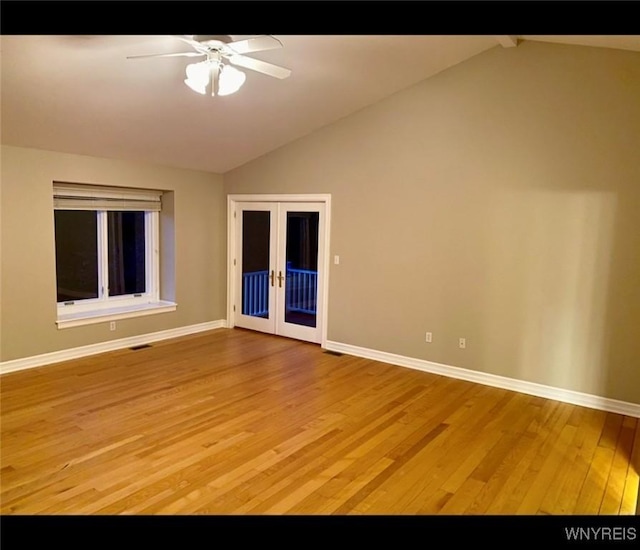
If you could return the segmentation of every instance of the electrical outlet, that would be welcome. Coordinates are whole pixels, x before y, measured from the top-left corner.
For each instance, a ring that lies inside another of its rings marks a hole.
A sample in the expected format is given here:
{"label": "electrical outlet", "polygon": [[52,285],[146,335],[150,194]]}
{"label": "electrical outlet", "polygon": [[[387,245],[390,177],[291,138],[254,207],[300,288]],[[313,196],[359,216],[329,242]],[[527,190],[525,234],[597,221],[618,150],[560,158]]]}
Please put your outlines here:
{"label": "electrical outlet", "polygon": [[426,332],[425,340],[427,343],[431,343],[432,341],[432,333],[430,332]]}
{"label": "electrical outlet", "polygon": [[110,331],[115,331],[116,329],[116,323],[115,321],[111,321],[109,327]]}
{"label": "electrical outlet", "polygon": [[464,338],[459,338],[459,348],[464,349],[466,348],[466,339]]}

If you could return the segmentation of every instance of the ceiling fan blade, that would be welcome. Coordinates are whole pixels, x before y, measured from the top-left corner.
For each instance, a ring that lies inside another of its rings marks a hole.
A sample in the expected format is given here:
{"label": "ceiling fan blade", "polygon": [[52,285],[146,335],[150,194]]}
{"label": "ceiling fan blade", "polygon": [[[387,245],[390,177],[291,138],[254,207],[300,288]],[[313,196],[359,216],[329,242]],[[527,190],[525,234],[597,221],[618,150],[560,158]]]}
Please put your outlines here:
{"label": "ceiling fan blade", "polygon": [[283,48],[283,44],[277,39],[269,35],[257,37],[233,42],[231,42],[225,45],[235,53],[240,54]]}
{"label": "ceiling fan blade", "polygon": [[164,57],[199,57],[207,54],[196,52],[180,52],[182,53],[162,54],[138,55],[132,56],[128,56],[127,59],[145,58]]}
{"label": "ceiling fan blade", "polygon": [[225,55],[229,62],[235,65],[258,72],[277,78],[282,79],[289,77],[291,73],[291,70],[266,62],[241,55]]}

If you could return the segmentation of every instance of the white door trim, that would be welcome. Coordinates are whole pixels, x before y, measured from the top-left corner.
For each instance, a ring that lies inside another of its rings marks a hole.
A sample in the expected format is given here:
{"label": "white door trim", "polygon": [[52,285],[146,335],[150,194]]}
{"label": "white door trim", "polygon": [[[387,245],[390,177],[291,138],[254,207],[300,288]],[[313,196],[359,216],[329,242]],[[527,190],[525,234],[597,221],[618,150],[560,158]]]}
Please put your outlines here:
{"label": "white door trim", "polygon": [[[278,213],[278,252],[277,256],[278,262],[276,269],[277,273],[287,273],[286,262],[286,244],[288,236],[287,212],[314,212],[318,214],[319,239],[317,252],[318,262],[324,262],[326,254],[324,239],[325,213],[325,204],[321,202],[285,202],[279,202]],[[324,303],[317,309],[316,324],[313,328],[292,322],[286,322],[286,287],[284,292],[279,293],[280,298],[277,305],[276,318],[276,334],[311,342],[322,343],[322,325],[324,313]],[[319,263],[317,286],[319,293],[325,288],[323,279],[325,274],[324,263]],[[285,287],[290,284],[287,280]]]}
{"label": "white door trim", "polygon": [[325,209],[325,216],[324,239],[325,251],[323,263],[324,274],[322,288],[322,301],[323,313],[321,321],[321,347],[326,349],[328,318],[328,309],[330,253],[331,194],[229,194],[227,198],[227,219],[228,223],[227,234],[227,323],[229,328],[233,328],[235,324],[235,314],[233,310],[236,290],[234,272],[235,268],[234,263],[237,242],[238,222],[234,217],[237,202],[309,202],[324,203]]}
{"label": "white door trim", "polygon": [[[271,252],[275,250],[278,240],[277,232],[279,207],[276,203],[264,202],[241,202],[236,204],[234,211],[238,217],[242,216],[243,209],[256,210],[269,213],[269,249],[267,270],[273,274],[277,268],[275,264],[276,257]],[[267,302],[269,306],[269,313],[267,318],[256,317],[243,315],[241,311],[234,311],[234,325],[240,325],[246,328],[262,332],[275,333],[277,312],[275,306],[276,289],[274,285],[275,280],[271,278],[271,283],[267,286],[268,292]],[[234,304],[242,304],[242,292],[241,285],[236,284],[234,290],[236,294]],[[242,253],[235,257],[235,267],[237,273],[243,272]],[[238,250],[242,250],[242,231],[238,231],[235,237]],[[240,222],[235,226],[240,227]]]}

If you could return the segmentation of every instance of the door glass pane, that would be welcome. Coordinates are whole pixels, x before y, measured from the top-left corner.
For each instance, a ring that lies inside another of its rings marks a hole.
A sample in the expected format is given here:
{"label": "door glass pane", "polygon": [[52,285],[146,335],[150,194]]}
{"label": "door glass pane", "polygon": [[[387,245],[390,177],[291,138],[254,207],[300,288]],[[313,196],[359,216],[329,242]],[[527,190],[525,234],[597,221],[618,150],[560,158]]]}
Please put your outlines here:
{"label": "door glass pane", "polygon": [[269,272],[270,250],[270,219],[271,213],[267,211],[251,211],[245,210],[242,214],[242,314],[256,317],[269,318]]}
{"label": "door glass pane", "polygon": [[57,302],[65,302],[96,298],[98,297],[98,267],[97,244],[97,211],[77,211],[55,210],[55,237],[56,259]]}
{"label": "door glass pane", "polygon": [[316,327],[317,307],[318,268],[318,246],[319,212],[287,212],[286,265],[285,322],[312,327]]}
{"label": "door glass pane", "polygon": [[109,211],[107,214],[108,234],[107,238],[108,248],[109,296],[115,296],[146,293],[146,279],[145,260],[146,256],[145,243],[145,213],[141,211],[130,212],[122,211]]}

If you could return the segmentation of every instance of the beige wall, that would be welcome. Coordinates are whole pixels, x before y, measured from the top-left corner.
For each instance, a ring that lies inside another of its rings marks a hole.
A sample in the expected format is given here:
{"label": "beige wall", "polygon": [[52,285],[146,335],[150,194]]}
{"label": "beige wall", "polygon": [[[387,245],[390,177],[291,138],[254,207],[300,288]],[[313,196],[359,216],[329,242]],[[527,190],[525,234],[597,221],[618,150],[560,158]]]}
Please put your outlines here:
{"label": "beige wall", "polygon": [[[1,267],[0,360],[4,361],[121,338],[221,319],[226,317],[226,205],[221,176],[200,172],[30,149],[2,146],[0,191],[1,239]],[[117,330],[111,333],[107,323],[58,330],[56,324],[56,287],[52,184],[53,180],[158,189],[171,191],[169,206],[173,211],[175,245],[171,246],[170,216],[163,212],[161,226],[162,247],[167,250],[161,270],[161,287],[167,298],[167,280],[175,275],[175,299],[178,305],[175,312],[117,321]],[[168,265],[166,261],[171,252],[175,253],[175,267]]]}
{"label": "beige wall", "polygon": [[[511,50],[497,47],[223,176],[227,193],[331,193],[333,197],[331,254],[340,254],[340,266],[331,265],[328,339],[346,343],[632,402],[640,403],[640,53],[526,42]],[[433,344],[424,343],[424,331],[433,331]],[[466,350],[457,348],[458,337],[467,338]]]}

